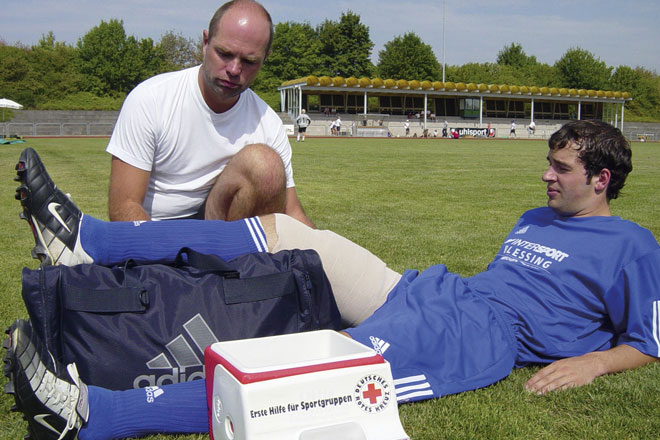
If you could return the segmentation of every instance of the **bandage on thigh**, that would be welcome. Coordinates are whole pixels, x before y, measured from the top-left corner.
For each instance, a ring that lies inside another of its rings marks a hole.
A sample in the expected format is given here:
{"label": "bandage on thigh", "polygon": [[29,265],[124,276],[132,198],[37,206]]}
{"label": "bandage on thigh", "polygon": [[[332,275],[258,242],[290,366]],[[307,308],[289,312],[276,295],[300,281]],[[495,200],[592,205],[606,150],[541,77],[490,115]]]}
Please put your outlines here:
{"label": "bandage on thigh", "polygon": [[320,256],[324,269],[332,287],[337,304],[342,317],[343,324],[347,326],[355,326],[364,320],[385,302],[388,294],[401,278],[400,274],[387,267],[383,261],[367,250],[345,238],[331,231],[313,229],[290,217],[282,214],[275,214],[275,224],[278,240],[273,248],[273,252],[285,249],[314,249]]}

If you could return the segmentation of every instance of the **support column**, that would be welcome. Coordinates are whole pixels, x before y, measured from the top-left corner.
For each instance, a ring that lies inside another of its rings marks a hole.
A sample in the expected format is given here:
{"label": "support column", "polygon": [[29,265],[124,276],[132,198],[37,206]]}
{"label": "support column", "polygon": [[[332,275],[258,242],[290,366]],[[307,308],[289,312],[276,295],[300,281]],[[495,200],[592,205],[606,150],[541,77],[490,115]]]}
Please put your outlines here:
{"label": "support column", "polygon": [[624,115],[625,105],[625,101],[622,101],[621,106],[621,131],[623,134],[624,126]]}
{"label": "support column", "polygon": [[614,127],[617,128],[618,126],[618,113],[616,110],[614,111],[615,115]]}
{"label": "support column", "polygon": [[289,115],[291,112],[291,89],[287,89],[287,98],[286,111]]}
{"label": "support column", "polygon": [[615,125],[614,120],[614,113],[616,113],[616,111],[612,106],[612,105],[607,104],[606,107],[607,110],[606,115],[607,115],[605,120],[611,124],[611,125]]}
{"label": "support column", "polygon": [[578,104],[578,114],[577,119],[580,120],[581,120],[581,102],[579,99]]}
{"label": "support column", "polygon": [[480,98],[480,102],[479,123],[479,128],[482,128],[483,122],[483,97],[481,94]]}
{"label": "support column", "polygon": [[427,101],[428,96],[426,92],[424,95],[424,122],[423,129],[425,130],[427,127],[427,117],[428,99]]}

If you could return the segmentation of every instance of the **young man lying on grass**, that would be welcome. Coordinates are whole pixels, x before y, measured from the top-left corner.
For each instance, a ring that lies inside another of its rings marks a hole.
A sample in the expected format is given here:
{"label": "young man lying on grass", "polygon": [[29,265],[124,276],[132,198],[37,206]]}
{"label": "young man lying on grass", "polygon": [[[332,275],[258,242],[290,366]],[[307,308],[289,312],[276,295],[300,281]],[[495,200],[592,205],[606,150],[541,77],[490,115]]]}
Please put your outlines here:
{"label": "young man lying on grass", "polygon": [[[520,217],[485,272],[463,279],[439,264],[421,272],[395,273],[372,253],[329,231],[314,230],[284,215],[276,214],[234,222],[184,220],[163,222],[107,223],[83,214],[52,182],[35,151],[25,149],[16,168],[21,185],[16,192],[37,242],[33,254],[47,264],[117,264],[129,258],[140,261],[171,261],[183,246],[229,259],[242,253],[298,248],[314,248],[321,257],[345,324],[347,335],[379,352],[391,365],[399,403],[427,399],[487,386],[506,377],[514,368],[547,363],[524,386],[537,394],[588,384],[598,376],[635,368],[658,359],[660,350],[660,247],[650,231],[610,214],[610,200],[616,198],[632,168],[630,147],[619,130],[601,122],[571,121],[549,138],[548,167],[541,177],[547,185],[547,206],[530,210]],[[202,380],[163,386],[164,395],[148,404],[144,389],[113,391],[85,385],[72,364],[65,368],[52,358],[27,322],[18,319],[9,330],[6,359],[17,407],[26,415],[33,438],[115,439],[154,433],[208,432],[205,385]],[[43,427],[44,413],[53,429]]]}

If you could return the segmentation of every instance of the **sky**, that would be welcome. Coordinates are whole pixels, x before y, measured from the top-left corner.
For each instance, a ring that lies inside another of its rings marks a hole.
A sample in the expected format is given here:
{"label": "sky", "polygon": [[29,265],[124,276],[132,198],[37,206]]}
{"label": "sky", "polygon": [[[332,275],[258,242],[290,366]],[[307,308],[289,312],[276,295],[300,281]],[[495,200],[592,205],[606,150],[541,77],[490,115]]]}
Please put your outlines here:
{"label": "sky", "polygon": [[[612,68],[622,65],[641,67],[660,73],[660,24],[660,0],[559,0],[555,1],[521,0],[419,0],[415,1],[397,0],[264,0],[260,2],[271,12],[274,23],[290,21],[310,24],[314,27],[326,20],[339,21],[342,13],[349,10],[359,15],[362,23],[369,27],[371,40],[374,44],[371,60],[378,63],[378,54],[386,43],[409,32],[413,32],[432,48],[439,62],[448,65],[461,65],[471,62],[495,62],[499,51],[512,43],[520,44],[527,55],[536,57],[539,62],[554,64],[569,49],[577,47],[587,50]],[[11,45],[20,42],[26,45],[36,44],[43,35],[52,30],[57,41],[73,45],[99,22],[114,19],[123,20],[125,32],[139,39],[149,37],[157,41],[168,30],[196,40],[208,26],[208,21],[222,1],[189,0],[0,0],[0,39]]]}

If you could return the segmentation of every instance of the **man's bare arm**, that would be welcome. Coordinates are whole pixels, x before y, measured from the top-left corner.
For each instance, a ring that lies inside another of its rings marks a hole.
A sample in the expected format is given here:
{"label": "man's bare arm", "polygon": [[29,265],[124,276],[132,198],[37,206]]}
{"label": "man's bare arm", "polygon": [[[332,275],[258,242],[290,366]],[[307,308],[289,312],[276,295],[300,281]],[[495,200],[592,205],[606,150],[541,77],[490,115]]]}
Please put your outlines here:
{"label": "man's bare arm", "polygon": [[286,198],[285,211],[284,213],[313,228],[317,228],[316,227],[313,222],[309,219],[305,213],[303,208],[298,198],[297,193],[295,187],[291,187],[286,189]]}
{"label": "man's bare arm", "polygon": [[529,391],[540,394],[559,389],[564,389],[581,386],[591,383],[596,377],[607,374],[615,373],[636,368],[658,360],[654,357],[646,355],[629,345],[621,345],[608,350],[592,352],[579,356],[558,360],[540,370],[525,383],[525,388]]}
{"label": "man's bare arm", "polygon": [[113,156],[111,166],[109,197],[108,208],[110,221],[121,221],[150,220],[150,216],[145,211],[142,206],[145,197],[150,176],[150,172],[139,169],[128,164]]}

